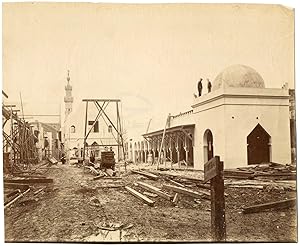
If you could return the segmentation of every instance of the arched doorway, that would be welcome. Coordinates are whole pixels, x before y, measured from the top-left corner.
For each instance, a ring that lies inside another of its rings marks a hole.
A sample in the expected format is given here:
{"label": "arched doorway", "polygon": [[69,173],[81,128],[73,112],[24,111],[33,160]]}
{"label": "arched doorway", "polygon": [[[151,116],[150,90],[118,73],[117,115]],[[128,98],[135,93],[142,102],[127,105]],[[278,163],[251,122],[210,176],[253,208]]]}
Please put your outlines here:
{"label": "arched doorway", "polygon": [[247,153],[248,165],[251,164],[259,164],[265,162],[270,162],[270,146],[271,148],[270,141],[271,137],[266,131],[260,124],[257,124],[257,125],[247,137]]}
{"label": "arched doorway", "polygon": [[204,163],[205,163],[211,159],[212,157],[213,159],[214,154],[213,141],[213,137],[212,132],[208,129],[207,129],[204,134],[203,141],[204,159]]}

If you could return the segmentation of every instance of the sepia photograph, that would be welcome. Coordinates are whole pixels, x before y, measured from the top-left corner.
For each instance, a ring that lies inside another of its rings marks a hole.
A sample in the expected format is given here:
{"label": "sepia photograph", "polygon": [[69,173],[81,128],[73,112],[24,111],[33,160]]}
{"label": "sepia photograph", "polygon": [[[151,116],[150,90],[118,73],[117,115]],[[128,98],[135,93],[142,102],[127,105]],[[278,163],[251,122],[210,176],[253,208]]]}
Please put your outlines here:
{"label": "sepia photograph", "polygon": [[113,3],[71,2],[3,2],[2,7],[2,90],[3,224],[3,242],[10,243],[241,243],[298,243],[297,200],[295,57],[295,7],[280,4],[224,3]]}

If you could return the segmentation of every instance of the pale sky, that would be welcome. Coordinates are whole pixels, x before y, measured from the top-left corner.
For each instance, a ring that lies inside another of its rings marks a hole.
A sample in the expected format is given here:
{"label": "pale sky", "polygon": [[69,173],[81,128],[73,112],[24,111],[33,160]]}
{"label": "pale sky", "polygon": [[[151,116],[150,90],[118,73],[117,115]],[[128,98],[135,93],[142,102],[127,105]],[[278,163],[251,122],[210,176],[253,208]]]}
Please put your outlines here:
{"label": "pale sky", "polygon": [[224,68],[234,64],[242,64],[250,66],[259,72],[265,81],[266,87],[279,88],[286,82],[294,89],[294,11],[278,5],[258,5],[190,4],[136,5],[72,3],[3,3],[3,88],[9,97],[8,102],[19,102],[21,91],[25,114],[47,114],[59,113],[60,103],[63,110],[64,89],[68,69],[70,70],[71,82],[75,104],[79,104],[82,98],[121,98],[125,127],[131,132],[145,133],[150,117],[153,125],[157,124],[163,129],[167,113],[175,114],[189,110],[200,78],[213,80]]}

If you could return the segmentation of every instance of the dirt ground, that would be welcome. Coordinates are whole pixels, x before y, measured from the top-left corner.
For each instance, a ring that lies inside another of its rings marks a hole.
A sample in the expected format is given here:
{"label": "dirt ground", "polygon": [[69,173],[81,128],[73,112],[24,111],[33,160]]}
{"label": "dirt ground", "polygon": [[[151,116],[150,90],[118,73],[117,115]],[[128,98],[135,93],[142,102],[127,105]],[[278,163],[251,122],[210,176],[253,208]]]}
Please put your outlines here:
{"label": "dirt ground", "polygon": [[[34,196],[34,192],[45,186],[39,185],[34,185],[30,193],[9,208],[5,210],[5,242],[66,242],[117,241],[160,242],[202,242],[211,241],[210,232],[210,200],[201,199],[196,203],[193,197],[181,196],[177,207],[171,202],[159,197],[150,199],[155,200],[155,207],[150,207],[127,192],[121,185],[126,185],[142,192],[141,188],[135,186],[133,182],[142,181],[160,188],[164,183],[171,184],[162,178],[157,181],[150,180],[138,174],[134,174],[129,171],[121,173],[122,179],[112,180],[105,179],[91,180],[94,176],[80,168],[70,165],[64,165],[58,164],[59,169],[54,169],[47,172],[47,177],[54,179],[54,183],[46,187],[44,191]],[[292,191],[272,190],[262,190],[247,188],[226,188],[226,214],[227,242],[297,242],[297,231],[296,208],[291,208],[278,211],[272,211],[249,214],[242,214],[242,207],[289,198],[294,198],[297,193]],[[113,224],[123,224],[129,228],[120,231],[103,231],[99,227]],[[176,171],[177,174],[188,175],[201,175],[201,173]],[[197,192],[197,188],[191,183],[189,187]],[[134,164],[130,168],[137,168]],[[109,189],[108,186],[115,186]]]}

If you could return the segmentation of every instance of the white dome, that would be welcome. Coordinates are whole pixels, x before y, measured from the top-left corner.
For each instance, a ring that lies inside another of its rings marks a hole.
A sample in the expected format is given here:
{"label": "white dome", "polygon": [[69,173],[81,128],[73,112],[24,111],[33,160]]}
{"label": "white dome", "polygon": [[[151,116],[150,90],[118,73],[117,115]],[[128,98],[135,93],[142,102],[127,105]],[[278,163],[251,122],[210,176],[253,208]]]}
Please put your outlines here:
{"label": "white dome", "polygon": [[261,88],[265,88],[264,80],[263,79],[259,73],[254,69],[248,66],[242,65],[233,65],[231,66],[226,68],[217,76],[213,82],[212,90],[213,89],[214,90],[218,89],[224,85],[224,87],[240,87]]}

